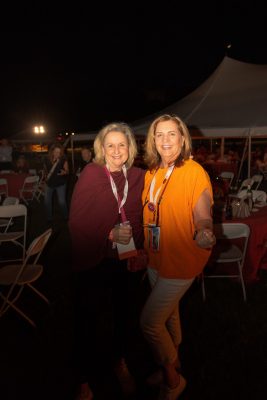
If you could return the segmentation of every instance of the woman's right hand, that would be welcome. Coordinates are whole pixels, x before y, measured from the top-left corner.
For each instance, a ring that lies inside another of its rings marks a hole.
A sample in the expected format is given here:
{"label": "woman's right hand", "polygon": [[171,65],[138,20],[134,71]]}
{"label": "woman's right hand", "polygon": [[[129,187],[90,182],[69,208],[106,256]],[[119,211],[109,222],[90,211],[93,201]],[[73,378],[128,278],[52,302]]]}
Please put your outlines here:
{"label": "woman's right hand", "polygon": [[202,229],[197,232],[195,240],[196,240],[197,245],[201,248],[205,249],[209,249],[216,244],[216,238],[211,229]]}
{"label": "woman's right hand", "polygon": [[127,244],[129,243],[132,236],[132,229],[130,225],[117,225],[111,230],[112,241],[115,242],[122,244]]}

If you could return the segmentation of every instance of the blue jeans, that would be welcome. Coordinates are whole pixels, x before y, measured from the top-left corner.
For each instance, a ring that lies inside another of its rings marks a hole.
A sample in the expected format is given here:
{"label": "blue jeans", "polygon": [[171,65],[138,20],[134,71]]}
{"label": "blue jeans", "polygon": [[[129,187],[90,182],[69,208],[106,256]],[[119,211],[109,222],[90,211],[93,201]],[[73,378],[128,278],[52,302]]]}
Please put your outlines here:
{"label": "blue jeans", "polygon": [[64,218],[67,219],[68,217],[68,212],[66,200],[66,184],[60,186],[52,188],[47,185],[45,191],[44,201],[46,212],[47,221],[48,220],[52,220],[52,213],[53,197],[53,193],[56,192],[57,194],[58,202],[62,212]]}

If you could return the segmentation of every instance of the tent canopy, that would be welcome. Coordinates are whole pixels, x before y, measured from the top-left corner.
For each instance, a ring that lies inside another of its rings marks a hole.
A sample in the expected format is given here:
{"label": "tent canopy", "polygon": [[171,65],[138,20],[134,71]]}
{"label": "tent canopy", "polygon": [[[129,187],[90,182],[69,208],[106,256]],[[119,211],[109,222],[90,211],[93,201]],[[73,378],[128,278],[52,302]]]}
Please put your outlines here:
{"label": "tent canopy", "polygon": [[254,136],[267,135],[267,65],[250,64],[232,59],[226,56],[214,72],[208,79],[189,95],[158,113],[138,121],[132,124],[134,131],[138,134],[146,134],[148,127],[154,118],[165,113],[178,115],[187,125],[194,136],[224,137],[231,136],[247,136],[250,134]]}

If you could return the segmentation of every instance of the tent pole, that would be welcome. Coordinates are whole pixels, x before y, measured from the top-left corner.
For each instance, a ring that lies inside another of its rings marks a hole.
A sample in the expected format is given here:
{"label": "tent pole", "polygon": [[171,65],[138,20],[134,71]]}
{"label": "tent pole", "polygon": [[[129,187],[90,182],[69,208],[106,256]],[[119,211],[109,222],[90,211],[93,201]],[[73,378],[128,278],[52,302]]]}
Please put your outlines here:
{"label": "tent pole", "polygon": [[248,178],[252,177],[251,176],[251,131],[249,128],[249,133],[248,142],[249,140],[248,149]]}
{"label": "tent pole", "polygon": [[248,136],[246,139],[245,145],[243,149],[242,157],[240,163],[238,174],[236,180],[237,183],[239,181],[241,172],[243,165],[245,157],[245,155],[247,147],[248,141]]}
{"label": "tent pole", "polygon": [[223,160],[224,158],[224,149],[225,139],[223,136],[221,139],[220,155],[220,159]]}

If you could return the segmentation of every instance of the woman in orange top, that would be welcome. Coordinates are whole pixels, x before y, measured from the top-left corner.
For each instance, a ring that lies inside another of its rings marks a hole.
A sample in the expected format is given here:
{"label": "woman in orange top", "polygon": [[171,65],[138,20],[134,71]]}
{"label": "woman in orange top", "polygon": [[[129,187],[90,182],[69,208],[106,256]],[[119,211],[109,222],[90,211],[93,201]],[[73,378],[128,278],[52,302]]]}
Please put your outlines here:
{"label": "woman in orange top", "polygon": [[143,195],[143,214],[145,230],[145,245],[149,255],[148,276],[152,290],[142,312],[141,321],[142,330],[154,353],[156,359],[163,371],[163,384],[161,388],[159,399],[176,399],[186,386],[186,381],[179,372],[180,366],[178,354],[178,348],[181,341],[181,333],[179,313],[179,301],[190,286],[195,278],[203,269],[210,255],[211,249],[215,242],[211,212],[213,201],[211,183],[206,171],[196,162],[191,159],[191,139],[187,127],[177,116],[163,115],[153,121],[148,131],[145,157],[149,170],[146,174]]}

